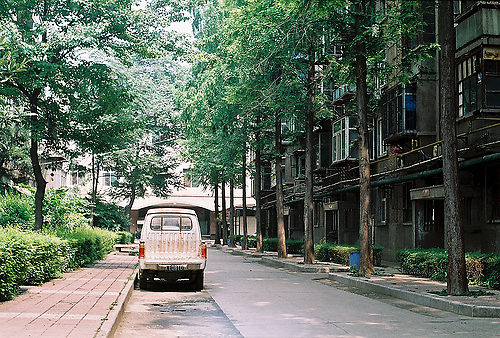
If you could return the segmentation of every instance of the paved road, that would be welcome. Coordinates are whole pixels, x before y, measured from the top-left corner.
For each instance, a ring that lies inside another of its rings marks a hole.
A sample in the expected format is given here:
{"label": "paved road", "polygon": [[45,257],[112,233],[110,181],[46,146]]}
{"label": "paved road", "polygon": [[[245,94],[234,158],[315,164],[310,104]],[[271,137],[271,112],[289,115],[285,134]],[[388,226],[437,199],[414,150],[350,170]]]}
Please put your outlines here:
{"label": "paved road", "polygon": [[500,319],[470,318],[424,307],[383,296],[367,293],[332,282],[316,274],[293,273],[259,264],[255,259],[231,255],[217,250],[210,250],[205,279],[205,291],[196,293],[180,286],[169,292],[171,286],[160,284],[153,286],[153,291],[135,291],[127,307],[125,315],[116,337],[136,337],[139,333],[143,336],[188,337],[209,336],[232,337],[241,335],[245,337],[351,337],[444,336],[491,337],[500,335]]}

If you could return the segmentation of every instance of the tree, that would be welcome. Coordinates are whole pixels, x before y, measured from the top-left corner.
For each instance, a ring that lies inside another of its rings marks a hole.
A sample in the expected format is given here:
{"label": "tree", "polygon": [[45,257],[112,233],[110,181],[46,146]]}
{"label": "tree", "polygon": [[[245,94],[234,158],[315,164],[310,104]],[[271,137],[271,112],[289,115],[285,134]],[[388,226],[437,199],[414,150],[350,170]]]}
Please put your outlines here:
{"label": "tree", "polygon": [[448,1],[438,1],[438,24],[440,51],[439,56],[439,74],[440,110],[441,114],[440,123],[442,142],[443,166],[445,229],[448,257],[447,290],[448,294],[462,294],[468,292],[468,284],[466,271],[463,229],[460,208],[460,196],[458,180],[458,163],[456,129],[457,104],[455,92],[456,85],[455,80],[455,36],[453,3]]}
{"label": "tree", "polygon": [[[366,57],[366,42],[360,39],[356,46],[356,57],[355,61],[356,69],[356,92],[358,116],[358,134],[359,156],[360,192],[360,273],[365,274],[373,274],[375,271],[373,263],[372,233],[371,214],[370,164],[369,149],[368,112],[367,64]],[[368,23],[367,18],[368,14],[366,1],[360,0],[356,3],[355,24],[355,34],[360,37]]]}
{"label": "tree", "polygon": [[17,50],[10,46],[6,38],[0,30],[0,82],[6,82],[17,73],[24,71],[26,69],[27,59],[20,60],[18,59]]}
{"label": "tree", "polygon": [[174,91],[184,80],[182,66],[168,57],[151,60],[135,60],[133,65],[128,71],[129,87],[135,88],[136,99],[127,112],[135,117],[137,128],[133,128],[134,132],[129,134],[123,150],[112,151],[102,157],[104,166],[116,174],[117,179],[110,188],[110,195],[117,199],[128,199],[125,209],[128,216],[136,198],[143,197],[150,192],[160,197],[168,197],[173,187],[180,187],[180,179],[175,173],[175,169],[178,165],[178,147],[176,141],[179,137],[180,130],[172,114],[174,103]]}
{"label": "tree", "polygon": [[[117,60],[126,61],[129,55],[136,53],[149,56],[154,56],[167,49],[175,49],[179,47],[167,34],[163,28],[164,21],[157,20],[156,11],[148,8],[133,10],[134,1],[105,2],[93,0],[83,2],[74,0],[33,2],[29,0],[18,0],[0,3],[0,21],[9,33],[8,37],[14,47],[18,48],[20,57],[30,60],[25,72],[0,84],[2,93],[9,93],[11,99],[22,103],[30,113],[31,138],[30,143],[30,157],[36,184],[35,203],[35,229],[41,229],[43,221],[42,207],[46,184],[40,162],[40,151],[49,152],[62,152],[70,142],[70,130],[79,122],[73,115],[80,96],[89,87],[80,85],[80,81],[74,81],[77,77],[90,75],[86,70],[93,67],[97,70],[106,70],[111,67],[105,58],[113,58]],[[101,54],[94,54],[97,50]]]}
{"label": "tree", "polygon": [[279,114],[276,114],[275,119],[275,157],[276,189],[276,202],[277,224],[277,237],[278,241],[277,245],[278,257],[283,258],[287,257],[286,243],[284,219],[284,193],[283,188],[282,165],[282,158],[283,154],[281,124],[281,119]]}
{"label": "tree", "polygon": [[[360,272],[364,274],[370,274],[374,272],[372,243],[371,204],[369,138],[370,111],[378,106],[378,100],[375,94],[380,84],[405,84],[413,74],[410,70],[412,66],[423,60],[430,58],[435,45],[420,46],[410,51],[405,48],[402,43],[405,39],[414,37],[420,30],[422,23],[419,11],[414,9],[427,10],[420,1],[404,0],[387,3],[387,7],[380,11],[376,2],[364,0],[357,0],[348,2],[350,6],[337,2],[331,22],[332,26],[331,44],[342,47],[343,51],[340,56],[333,55],[329,57],[332,80],[338,84],[356,84],[356,91],[355,114],[358,120],[359,175],[360,191],[359,200],[360,204]],[[395,56],[392,60],[388,60],[387,55],[389,48]]]}

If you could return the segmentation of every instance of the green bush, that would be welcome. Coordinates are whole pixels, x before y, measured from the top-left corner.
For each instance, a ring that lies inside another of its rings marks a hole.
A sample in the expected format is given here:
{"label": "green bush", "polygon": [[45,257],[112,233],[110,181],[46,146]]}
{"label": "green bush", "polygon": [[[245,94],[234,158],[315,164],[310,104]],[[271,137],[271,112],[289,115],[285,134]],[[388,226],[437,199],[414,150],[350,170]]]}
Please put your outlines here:
{"label": "green bush", "polygon": [[407,274],[416,275],[442,281],[446,281],[447,275],[446,276],[447,266],[447,252],[443,249],[428,249],[426,250],[418,248],[410,249],[398,251],[396,254],[396,258],[400,263],[402,272]]}
{"label": "green bush", "polygon": [[[303,241],[299,240],[286,239],[287,253],[292,254],[298,254],[303,253]],[[264,238],[263,241],[263,250],[266,251],[272,251],[277,252],[278,240],[277,238]]]}
{"label": "green bush", "polygon": [[256,245],[257,241],[256,237],[248,237],[248,247],[251,248],[256,248]]}
{"label": "green bush", "polygon": [[[256,248],[256,239],[255,237],[247,236],[248,246],[248,248]],[[235,243],[240,244],[241,244],[244,236],[242,235],[235,235]]]}
{"label": "green bush", "polygon": [[483,260],[485,261],[484,268],[482,283],[487,286],[493,289],[500,289],[500,255],[489,255]]}
{"label": "green bush", "polygon": [[71,246],[75,251],[75,255],[70,263],[70,268],[75,268],[87,265],[97,260],[103,259],[106,255],[114,250],[114,246],[118,241],[120,237],[117,233],[103,229],[87,227],[82,227],[72,230],[62,227],[55,230],[55,235],[68,241]]}
{"label": "green bush", "polygon": [[21,195],[15,192],[11,193],[0,197],[0,226],[5,227],[12,226],[27,230],[33,229],[34,220],[33,199],[31,196]]}
{"label": "green bush", "polygon": [[54,278],[61,276],[61,273],[67,269],[74,254],[74,251],[67,242],[57,237],[33,232],[23,231],[13,228],[0,229],[0,300],[6,300],[11,299],[18,294],[20,285],[39,285]]}
{"label": "green bush", "polygon": [[[350,265],[350,251],[359,251],[360,247],[358,246],[348,245],[334,244],[323,241],[315,245],[314,249],[315,251],[315,257],[316,261],[331,262],[344,265]],[[382,249],[384,248],[376,245],[373,247],[374,253],[374,265],[380,265],[380,256]]]}
{"label": "green bush", "polygon": [[[417,248],[403,250],[396,252],[396,257],[400,264],[403,273],[425,277],[441,281],[446,281],[447,277],[447,251],[443,249],[426,249]],[[500,289],[500,255],[493,254],[466,253],[466,267],[467,277],[470,284],[483,285],[495,289]]]}
{"label": "green bush", "polygon": [[133,233],[126,231],[119,231],[121,232],[117,232],[118,237],[118,241],[117,244],[130,244],[134,242],[135,236]]}
{"label": "green bush", "polygon": [[104,229],[112,231],[128,231],[130,227],[130,222],[129,218],[125,213],[122,208],[114,204],[105,202],[98,198],[94,211],[93,226]]}
{"label": "green bush", "polygon": [[45,196],[43,208],[44,218],[44,228],[54,229],[60,227],[76,228],[85,225],[89,225],[89,218],[84,217],[90,209],[89,205],[84,199],[73,193],[69,192],[67,188],[65,187],[60,189],[50,189]]}

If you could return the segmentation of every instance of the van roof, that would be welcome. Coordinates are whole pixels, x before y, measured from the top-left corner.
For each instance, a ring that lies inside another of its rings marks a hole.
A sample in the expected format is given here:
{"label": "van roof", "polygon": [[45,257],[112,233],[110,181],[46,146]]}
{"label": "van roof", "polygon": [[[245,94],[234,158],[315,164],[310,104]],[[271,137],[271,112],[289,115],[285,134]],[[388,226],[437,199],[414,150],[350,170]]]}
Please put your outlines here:
{"label": "van roof", "polygon": [[196,215],[196,213],[195,211],[190,209],[176,208],[155,208],[148,210],[146,215],[155,214],[175,213],[183,214],[187,214]]}

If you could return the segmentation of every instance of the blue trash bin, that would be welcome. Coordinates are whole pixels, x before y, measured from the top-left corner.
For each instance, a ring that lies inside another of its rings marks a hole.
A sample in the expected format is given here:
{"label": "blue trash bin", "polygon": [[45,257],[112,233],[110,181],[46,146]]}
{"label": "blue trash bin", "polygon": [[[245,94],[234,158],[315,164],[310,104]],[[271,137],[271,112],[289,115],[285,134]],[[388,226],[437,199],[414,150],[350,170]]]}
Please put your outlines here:
{"label": "blue trash bin", "polygon": [[358,251],[350,251],[349,254],[349,258],[350,268],[352,269],[359,270],[360,254],[360,252]]}

